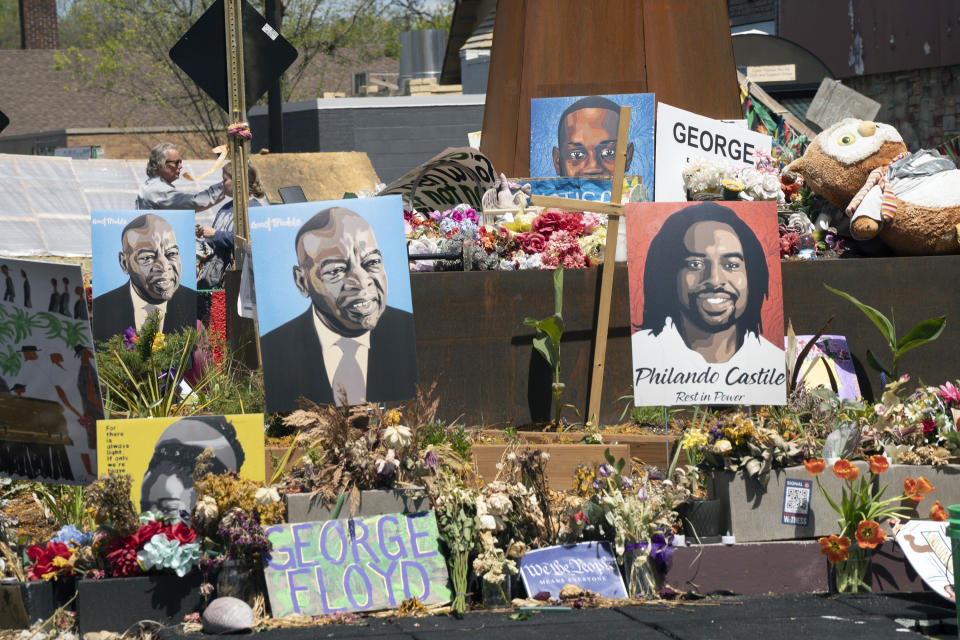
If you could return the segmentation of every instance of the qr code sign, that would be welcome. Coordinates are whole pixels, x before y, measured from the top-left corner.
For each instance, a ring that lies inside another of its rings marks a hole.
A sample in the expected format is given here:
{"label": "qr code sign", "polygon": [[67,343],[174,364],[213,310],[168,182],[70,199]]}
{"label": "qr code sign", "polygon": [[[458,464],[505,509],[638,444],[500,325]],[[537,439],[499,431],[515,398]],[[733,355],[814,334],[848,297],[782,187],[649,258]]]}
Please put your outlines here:
{"label": "qr code sign", "polygon": [[809,522],[809,514],[812,491],[812,482],[807,480],[786,479],[784,495],[782,518],[782,525],[807,526]]}

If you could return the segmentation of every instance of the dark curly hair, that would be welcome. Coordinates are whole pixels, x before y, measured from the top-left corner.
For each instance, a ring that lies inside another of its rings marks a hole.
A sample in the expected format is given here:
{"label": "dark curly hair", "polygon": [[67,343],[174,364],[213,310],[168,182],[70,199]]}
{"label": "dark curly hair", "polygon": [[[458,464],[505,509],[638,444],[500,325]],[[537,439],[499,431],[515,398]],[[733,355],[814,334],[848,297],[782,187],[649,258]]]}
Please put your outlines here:
{"label": "dark curly hair", "polygon": [[694,225],[700,222],[711,221],[725,224],[731,227],[742,245],[747,276],[748,296],[746,308],[743,315],[737,322],[738,333],[742,336],[749,331],[760,335],[762,331],[762,305],[769,295],[769,273],[763,247],[750,227],[729,208],[713,202],[705,202],[679,210],[668,218],[651,242],[644,266],[643,287],[643,320],[639,326],[634,324],[634,329],[650,331],[655,337],[664,330],[667,316],[676,322],[681,310],[676,290],[676,277],[683,265],[687,252],[684,243],[684,235]]}

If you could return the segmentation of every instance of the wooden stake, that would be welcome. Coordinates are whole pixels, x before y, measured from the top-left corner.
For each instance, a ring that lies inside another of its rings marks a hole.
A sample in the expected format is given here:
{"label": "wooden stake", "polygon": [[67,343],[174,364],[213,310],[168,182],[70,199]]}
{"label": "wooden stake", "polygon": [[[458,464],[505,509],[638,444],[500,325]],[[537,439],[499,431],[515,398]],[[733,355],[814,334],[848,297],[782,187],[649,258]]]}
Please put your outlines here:
{"label": "wooden stake", "polygon": [[[241,0],[224,0],[224,8],[229,117],[232,123],[246,122],[242,10]],[[239,136],[233,136],[229,141],[233,194],[234,232],[234,269],[241,272],[249,243],[248,204],[249,200],[248,151],[248,142]],[[262,360],[257,319],[254,316],[255,340],[258,366],[262,366]]]}
{"label": "wooden stake", "polygon": [[531,206],[554,207],[569,211],[604,213],[609,216],[608,221],[604,261],[602,268],[600,298],[595,331],[595,347],[592,371],[591,370],[587,418],[598,425],[601,400],[606,348],[619,227],[619,219],[623,214],[622,196],[631,110],[629,106],[620,106],[614,172],[611,185],[611,203],[606,203],[545,196],[531,196]]}

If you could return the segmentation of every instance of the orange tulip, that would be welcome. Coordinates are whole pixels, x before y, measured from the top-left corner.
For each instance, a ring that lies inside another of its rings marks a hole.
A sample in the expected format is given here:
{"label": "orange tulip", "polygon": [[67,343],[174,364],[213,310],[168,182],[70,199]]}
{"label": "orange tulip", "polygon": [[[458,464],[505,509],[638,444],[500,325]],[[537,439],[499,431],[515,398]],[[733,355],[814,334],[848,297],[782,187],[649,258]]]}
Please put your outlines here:
{"label": "orange tulip", "polygon": [[919,477],[917,481],[917,493],[921,495],[925,495],[933,491],[934,489],[933,485],[924,477]]}
{"label": "orange tulip", "polygon": [[946,511],[944,507],[938,502],[940,501],[935,501],[931,507],[929,513],[931,520],[939,522],[946,521],[948,516]]}
{"label": "orange tulip", "polygon": [[826,556],[830,562],[835,564],[847,559],[849,556],[850,539],[845,536],[838,536],[833,534],[828,537],[822,537],[818,540],[821,545],[821,553]]}
{"label": "orange tulip", "polygon": [[874,549],[885,541],[886,535],[877,522],[870,520],[864,520],[858,524],[855,535],[858,544],[861,548],[868,549]]}
{"label": "orange tulip", "polygon": [[869,458],[870,471],[874,474],[883,474],[889,467],[889,461],[884,455],[874,455]]}
{"label": "orange tulip", "polygon": [[834,464],[833,468],[834,474],[838,477],[852,482],[858,478],[859,473],[858,469],[847,460],[841,459]]}
{"label": "orange tulip", "polygon": [[813,459],[804,460],[804,466],[809,474],[816,476],[823,472],[827,462],[822,458],[811,458]]}

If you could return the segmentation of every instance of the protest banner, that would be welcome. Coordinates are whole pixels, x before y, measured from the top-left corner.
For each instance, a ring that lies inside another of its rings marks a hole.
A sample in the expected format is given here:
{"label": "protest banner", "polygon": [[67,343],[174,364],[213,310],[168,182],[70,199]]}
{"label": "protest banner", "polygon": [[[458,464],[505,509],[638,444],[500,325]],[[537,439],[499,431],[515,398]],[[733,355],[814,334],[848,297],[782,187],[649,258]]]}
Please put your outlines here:
{"label": "protest banner", "polygon": [[699,157],[715,157],[729,162],[739,167],[756,165],[757,151],[770,155],[772,140],[770,136],[747,130],[734,124],[728,124],[661,103],[657,106],[656,157],[654,200],[658,202],[681,202],[687,200],[682,175],[684,164],[689,160]]}
{"label": "protest banner", "polygon": [[439,539],[435,513],[429,511],[416,514],[392,514],[353,519],[343,519],[309,523],[276,525],[265,529],[274,550],[264,569],[272,615],[277,618],[290,614],[321,615],[352,611],[365,611],[397,607],[405,600],[415,598],[427,605],[445,602],[451,599],[446,562],[439,550]]}
{"label": "protest banner", "polygon": [[487,157],[470,147],[449,148],[386,186],[377,196],[400,194],[403,198],[403,206],[405,210],[443,211],[465,202],[479,211],[482,207],[482,194],[494,185],[497,179],[493,165]]}
{"label": "protest banner", "polygon": [[584,542],[572,545],[556,546],[528,551],[517,563],[527,593],[531,596],[544,591],[556,598],[563,587],[570,584],[609,598],[627,598],[626,589],[616,561],[608,542]]}

